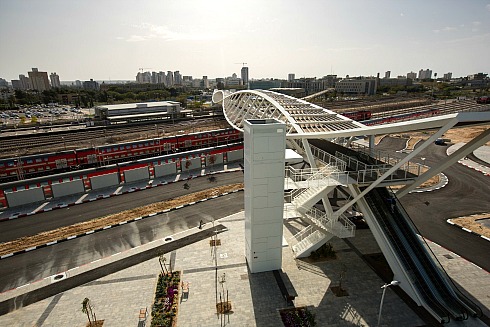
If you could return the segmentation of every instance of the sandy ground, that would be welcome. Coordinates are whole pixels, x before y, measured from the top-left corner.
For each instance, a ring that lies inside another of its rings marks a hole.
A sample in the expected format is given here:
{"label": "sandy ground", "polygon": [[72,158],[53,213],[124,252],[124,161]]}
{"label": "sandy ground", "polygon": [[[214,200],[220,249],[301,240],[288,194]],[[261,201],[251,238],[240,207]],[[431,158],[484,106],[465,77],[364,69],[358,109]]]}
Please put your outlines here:
{"label": "sandy ground", "polygon": [[[451,129],[445,133],[442,137],[448,139],[450,139],[450,143],[456,144],[461,142],[466,143],[470,141],[474,138],[479,135],[484,131],[490,128],[490,123],[485,125],[477,126],[461,128],[455,128]],[[407,134],[399,135],[395,135],[400,137],[407,136],[410,138],[409,142],[409,149],[413,149],[413,146],[418,142],[422,140],[425,140],[434,134],[435,131],[422,131],[420,132],[415,132]],[[490,146],[490,141],[485,144]],[[411,144],[412,148],[410,148]]]}
{"label": "sandy ground", "polygon": [[28,248],[45,244],[57,240],[63,239],[70,236],[79,235],[97,229],[122,222],[153,213],[162,211],[166,209],[170,209],[185,204],[236,190],[243,189],[243,183],[235,184],[217,187],[194,193],[180,197],[167,201],[159,202],[110,215],[98,218],[85,222],[64,227],[58,229],[45,232],[33,236],[23,237],[10,242],[0,243],[0,255],[3,255],[23,250]]}
{"label": "sandy ground", "polygon": [[490,238],[490,229],[482,225],[478,220],[485,219],[490,219],[490,213],[484,213],[480,214],[463,217],[460,217],[451,219],[451,221],[457,225],[468,229],[479,234]]}

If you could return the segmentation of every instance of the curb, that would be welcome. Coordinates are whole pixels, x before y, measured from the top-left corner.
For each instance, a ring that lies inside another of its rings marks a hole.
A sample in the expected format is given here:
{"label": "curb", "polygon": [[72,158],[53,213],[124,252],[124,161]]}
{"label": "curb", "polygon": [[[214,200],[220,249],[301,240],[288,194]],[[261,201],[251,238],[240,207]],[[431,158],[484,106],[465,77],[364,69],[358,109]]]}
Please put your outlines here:
{"label": "curb", "polygon": [[460,229],[464,231],[482,238],[483,239],[487,241],[490,241],[490,238],[487,237],[471,230],[461,226],[453,222],[452,219],[447,219],[446,222],[451,225]]}
{"label": "curb", "polygon": [[408,193],[420,193],[433,191],[438,190],[447,186],[448,182],[449,181],[447,176],[443,173],[442,172],[438,174],[441,176],[441,182],[434,186],[421,189],[416,189]]}
{"label": "curb", "polygon": [[485,176],[490,176],[490,173],[486,171],[474,166],[475,165],[464,163],[470,161],[468,162],[474,163],[477,165],[482,166],[470,160],[459,160],[458,163],[464,166],[472,169],[481,173]]}
{"label": "curb", "polygon": [[161,214],[170,212],[202,202],[213,199],[233,193],[237,193],[243,191],[243,189],[223,193],[219,195],[215,195],[209,198],[202,199],[198,201],[193,202],[184,204],[176,207],[157,212],[152,213],[144,216],[139,217],[115,224],[103,227],[80,234],[71,236],[66,238],[49,242],[41,245],[35,246],[19,251],[0,256],[0,260],[1,260],[17,255],[29,252],[38,249],[67,241],[73,239],[88,235],[105,230],[116,227],[147,218],[155,216]]}

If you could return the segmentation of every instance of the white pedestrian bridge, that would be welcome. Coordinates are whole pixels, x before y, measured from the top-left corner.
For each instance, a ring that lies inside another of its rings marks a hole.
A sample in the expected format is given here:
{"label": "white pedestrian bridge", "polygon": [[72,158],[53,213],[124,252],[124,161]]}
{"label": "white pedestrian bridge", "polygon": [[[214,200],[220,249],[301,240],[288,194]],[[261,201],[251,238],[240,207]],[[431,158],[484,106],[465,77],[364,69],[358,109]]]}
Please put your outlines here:
{"label": "white pedestrian bridge", "polygon": [[[355,225],[345,216],[346,212],[356,212],[366,220],[394,274],[394,279],[401,282],[400,286],[418,305],[422,306],[438,320],[445,323],[467,319],[475,321],[481,310],[457,289],[430,250],[398,200],[402,197],[490,140],[490,128],[485,131],[439,163],[426,170],[411,161],[419,156],[421,152],[450,129],[464,126],[487,124],[490,120],[490,112],[466,112],[375,126],[368,126],[306,101],[270,91],[256,90],[245,90],[236,92],[214,91],[213,102],[222,104],[226,120],[235,128],[243,132],[245,120],[275,119],[286,124],[286,146],[302,155],[308,167],[301,169],[286,166],[285,175],[285,195],[284,218],[301,218],[308,226],[294,236],[289,244],[297,257],[307,256],[333,237],[355,237]],[[403,158],[392,158],[378,155],[374,150],[374,135],[409,132],[432,129],[433,134]],[[343,205],[334,209],[328,199],[335,191],[348,195]],[[355,137],[369,137],[369,147],[354,147],[352,141]],[[391,185],[402,185],[396,194],[385,187]]]}

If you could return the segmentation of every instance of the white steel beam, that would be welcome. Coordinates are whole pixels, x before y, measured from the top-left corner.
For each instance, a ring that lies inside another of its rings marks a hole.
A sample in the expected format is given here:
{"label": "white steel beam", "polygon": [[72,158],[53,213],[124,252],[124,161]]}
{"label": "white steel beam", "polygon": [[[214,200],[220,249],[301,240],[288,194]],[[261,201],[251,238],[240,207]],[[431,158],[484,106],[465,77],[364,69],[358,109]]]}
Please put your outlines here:
{"label": "white steel beam", "polygon": [[409,184],[400,189],[396,194],[397,198],[401,198],[429,179],[438,174],[455,163],[460,159],[471,153],[476,149],[485,144],[490,138],[490,129],[488,129],[459,149],[445,159],[443,163],[435,166],[431,168],[425,173],[421,175],[417,178],[413,184]]}

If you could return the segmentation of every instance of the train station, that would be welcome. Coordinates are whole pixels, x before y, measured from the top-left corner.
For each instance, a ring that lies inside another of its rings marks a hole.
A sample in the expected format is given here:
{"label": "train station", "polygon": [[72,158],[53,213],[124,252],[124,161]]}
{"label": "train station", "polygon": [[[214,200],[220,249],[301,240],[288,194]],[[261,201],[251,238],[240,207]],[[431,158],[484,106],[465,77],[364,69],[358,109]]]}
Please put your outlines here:
{"label": "train station", "polygon": [[[209,277],[210,272],[222,270],[239,284],[248,282],[249,289],[234,299],[241,300],[230,315],[218,315],[221,325],[239,325],[274,326],[281,318],[280,314],[273,315],[271,311],[287,308],[291,300],[296,307],[306,307],[315,312],[318,325],[336,324],[338,319],[357,324],[374,325],[381,318],[381,309],[368,297],[384,295],[387,288],[394,288],[401,298],[390,296],[392,304],[387,304],[387,325],[410,326],[436,323],[451,325],[463,322],[469,326],[483,326],[481,319],[488,311],[454,284],[435,252],[451,256],[420,236],[402,203],[403,198],[429,180],[488,142],[490,133],[488,129],[450,154],[445,161],[434,164],[428,169],[417,160],[425,150],[452,128],[489,124],[489,112],[465,112],[370,126],[302,100],[270,91],[246,90],[229,94],[218,90],[213,96],[213,101],[222,104],[226,120],[237,131],[243,133],[244,144],[241,148],[228,142],[210,152],[196,149],[194,153],[168,154],[170,160],[141,162],[127,170],[111,171],[97,177],[81,174],[78,183],[72,173],[59,177],[57,191],[63,196],[74,196],[95,188],[99,192],[122,183],[140,183],[138,190],[146,188],[157,178],[168,178],[162,186],[186,177],[191,179],[217,172],[215,167],[234,168],[244,172],[243,212],[206,221],[204,229],[190,229],[173,236],[169,241],[151,245],[141,244],[136,251],[170,247],[171,260],[192,278],[202,275],[205,281],[194,280],[191,289],[202,302],[194,302],[192,292],[188,301],[181,302],[177,323],[199,324],[199,320],[193,320],[193,310],[199,311],[194,316],[212,327],[216,322],[204,317],[214,294],[199,295],[203,292],[213,293],[214,281]],[[404,157],[388,156],[374,149],[375,135],[417,131],[430,130],[436,131]],[[364,269],[359,250],[353,243],[372,248],[383,255],[391,272],[382,289],[369,296],[362,276],[373,281],[380,277]],[[15,208],[25,197],[16,192],[32,192],[31,202],[39,202],[55,196],[56,191],[46,195],[44,181],[39,181],[34,187],[9,188],[4,190],[4,203],[16,203]],[[227,252],[213,248],[215,264],[218,255],[223,268],[213,267],[207,258],[199,258],[197,245],[218,234],[227,245]],[[345,266],[315,265],[301,259],[309,257],[326,244],[333,245]],[[1,294],[3,307],[24,306],[13,299],[27,298],[25,290],[36,291],[33,283],[22,290],[17,288]],[[342,295],[342,280],[347,273],[350,277],[349,295],[329,297],[326,292],[335,285]],[[357,241],[358,231],[352,217],[362,217],[369,227],[369,234],[361,231],[362,238]],[[199,233],[203,236],[192,243],[181,242],[182,248],[172,247],[172,243]],[[61,278],[80,277],[85,272],[78,267]],[[343,301],[353,295],[357,308],[350,307]],[[158,269],[155,259],[140,264]],[[2,255],[2,260],[10,260],[22,253]],[[186,249],[192,249],[189,255],[196,261],[186,262]],[[53,282],[49,279],[37,285],[47,288]],[[30,310],[31,305],[13,312],[10,317],[18,316],[17,311]],[[30,214],[22,212],[13,218],[19,220]],[[396,307],[405,307],[399,315],[393,313]],[[335,318],[326,313],[329,309],[337,313]],[[238,291],[228,279],[228,288]],[[266,290],[271,283],[279,289]],[[489,278],[484,272],[481,282]],[[287,303],[279,304],[283,295]],[[7,213],[20,209],[8,208]],[[121,270],[120,274],[128,274],[128,270]],[[66,289],[67,298],[72,290]],[[121,275],[122,280],[131,275]],[[286,147],[290,155],[284,155]]]}

